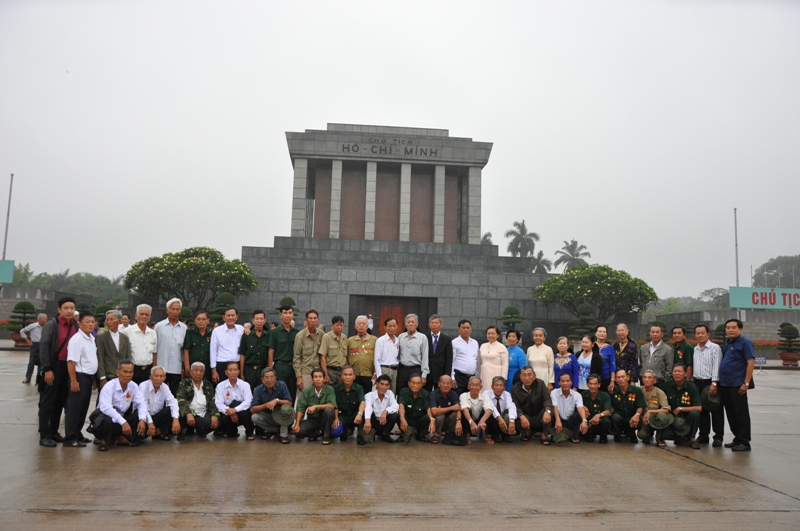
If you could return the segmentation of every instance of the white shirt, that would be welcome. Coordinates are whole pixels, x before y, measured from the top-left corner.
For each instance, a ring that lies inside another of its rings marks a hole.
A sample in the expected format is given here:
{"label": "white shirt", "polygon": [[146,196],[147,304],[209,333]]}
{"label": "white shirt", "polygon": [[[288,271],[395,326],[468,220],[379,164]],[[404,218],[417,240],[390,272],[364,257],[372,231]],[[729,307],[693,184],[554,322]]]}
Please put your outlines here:
{"label": "white shirt", "polygon": [[396,335],[393,341],[388,334],[385,334],[377,339],[375,346],[374,365],[376,376],[381,376],[381,365],[397,366],[398,362],[399,348],[400,343]]}
{"label": "white shirt", "polygon": [[151,379],[143,382],[139,385],[139,389],[142,394],[143,398],[148,410],[147,423],[153,423],[152,416],[158,413],[167,405],[170,409],[172,418],[179,418],[179,408],[177,400],[172,394],[168,386],[162,382],[158,390],[155,390]]}
{"label": "white shirt", "polygon": [[517,411],[510,394],[508,391],[504,390],[499,397],[500,407],[497,407],[496,395],[495,395],[493,390],[483,391],[484,396],[489,400],[492,405],[493,417],[497,418],[497,417],[501,416],[504,411],[508,411],[509,420],[512,421],[517,418]]}
{"label": "white shirt", "polygon": [[565,397],[562,390],[559,388],[553,390],[550,394],[551,399],[554,406],[557,407],[559,415],[562,420],[567,420],[575,411],[577,407],[583,407],[582,395],[573,389],[570,389],[569,396]]}
{"label": "white shirt", "polygon": [[133,404],[138,413],[139,420],[147,420],[148,416],[147,406],[137,385],[132,381],[128,383],[125,390],[122,389],[118,378],[114,378],[103,386],[99,396],[98,407],[102,413],[108,416],[117,424],[122,425],[126,422],[123,415],[129,408]]}
{"label": "white shirt", "polygon": [[79,330],[69,341],[67,347],[67,362],[71,361],[76,363],[76,372],[92,375],[96,374],[98,369],[97,350],[94,337],[86,334],[81,330]]}
{"label": "white shirt", "polygon": [[42,327],[38,321],[28,325],[20,330],[20,334],[23,339],[27,339],[26,333],[29,333],[31,342],[36,343],[40,342]]}
{"label": "white shirt", "polygon": [[112,332],[111,330],[107,330],[110,335],[117,351],[118,353],[119,351],[119,337],[120,329],[118,328],[117,332]]}
{"label": "white shirt", "polygon": [[153,355],[157,350],[157,335],[154,330],[146,327],[143,333],[138,325],[132,325],[123,330],[130,340],[131,351],[131,355],[133,363],[138,366],[146,366],[153,364]]}
{"label": "white shirt", "polygon": [[252,395],[249,384],[239,379],[233,386],[228,378],[217,385],[215,395],[215,401],[217,408],[221,414],[225,414],[225,411],[234,400],[242,402],[233,408],[238,412],[244,411],[249,409],[252,401]]}
{"label": "white shirt", "polygon": [[693,362],[693,378],[696,379],[719,381],[718,373],[722,355],[719,345],[708,340],[703,348],[699,343],[694,347]]}
{"label": "white shirt", "polygon": [[174,326],[166,319],[156,324],[154,329],[157,335],[158,340],[157,349],[157,359],[156,364],[165,367],[167,373],[172,374],[180,374],[182,367],[182,355],[184,339],[187,329],[186,325],[179,321]]}
{"label": "white shirt", "polygon": [[207,401],[203,391],[202,381],[199,388],[193,383],[191,384],[195,387],[192,401],[190,404],[190,409],[194,415],[203,417],[207,412]]}
{"label": "white shirt", "polygon": [[399,412],[399,406],[395,398],[394,394],[391,390],[387,390],[382,401],[378,396],[378,391],[374,390],[365,395],[365,418],[370,419],[372,414],[379,418],[385,410],[390,414]]}
{"label": "white shirt", "polygon": [[470,391],[460,394],[459,401],[461,409],[469,408],[472,419],[476,421],[480,419],[482,410],[485,414],[486,411],[493,411],[494,408],[490,400],[482,393],[480,391],[477,398],[472,398]]}
{"label": "white shirt", "polygon": [[235,323],[234,327],[229,329],[225,323],[212,331],[210,347],[210,368],[215,369],[217,364],[222,362],[239,361],[239,356],[238,351],[243,333],[244,327]]}
{"label": "white shirt", "polygon": [[477,360],[479,349],[479,345],[477,341],[470,337],[467,342],[460,336],[452,340],[453,352],[453,360],[451,377],[455,379],[455,371],[457,370],[462,373],[469,375],[475,374]]}
{"label": "white shirt", "polygon": [[662,342],[660,340],[658,344],[654,344],[651,340],[651,342],[649,342],[649,351],[651,356],[652,356],[658,346],[660,346]]}

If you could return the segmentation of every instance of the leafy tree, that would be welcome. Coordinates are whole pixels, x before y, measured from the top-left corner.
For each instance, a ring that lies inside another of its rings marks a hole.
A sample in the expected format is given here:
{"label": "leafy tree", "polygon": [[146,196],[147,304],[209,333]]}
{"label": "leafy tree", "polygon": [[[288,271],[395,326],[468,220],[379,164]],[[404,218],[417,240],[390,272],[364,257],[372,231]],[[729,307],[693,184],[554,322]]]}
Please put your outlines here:
{"label": "leafy tree", "polygon": [[664,303],[662,311],[659,313],[666,314],[679,313],[685,310],[685,309],[681,303],[677,298],[668,298]]}
{"label": "leafy tree", "polygon": [[544,257],[544,252],[540,249],[537,254],[532,257],[532,269],[534,274],[545,274],[549,273],[553,266],[553,262]]}
{"label": "leafy tree", "polygon": [[493,245],[492,238],[492,234],[491,232],[487,232],[485,233],[484,233],[481,240],[481,244],[484,245]]}
{"label": "leafy tree", "polygon": [[796,351],[795,347],[800,337],[800,331],[794,326],[788,323],[781,327],[778,333],[779,337],[781,338],[780,345],[784,352],[794,352]]}
{"label": "leafy tree", "polygon": [[107,314],[105,313],[115,308],[108,304],[100,304],[95,307],[94,311],[95,319],[99,322],[101,327],[104,326],[105,316]]}
{"label": "leafy tree", "polygon": [[790,288],[795,287],[800,288],[800,255],[793,256],[779,256],[769,260],[757,268],[754,272],[752,282],[754,287],[777,287]]}
{"label": "leafy tree", "polygon": [[13,281],[12,286],[26,287],[30,286],[34,275],[30,267],[29,263],[24,264],[19,263],[15,264]]}
{"label": "leafy tree", "polygon": [[187,306],[183,306],[180,313],[179,317],[179,321],[183,322],[188,326],[194,326],[194,312]]}
{"label": "leafy tree", "polygon": [[529,232],[524,220],[520,222],[513,222],[513,228],[505,232],[504,237],[512,239],[507,246],[507,251],[514,257],[526,257],[533,256],[535,246],[535,242],[538,242],[540,238],[538,234],[534,232]]}
{"label": "leafy tree", "polygon": [[36,308],[30,301],[19,301],[13,308],[9,318],[8,328],[13,331],[17,331],[17,332],[32,322],[33,322],[36,314]]}
{"label": "leafy tree", "polygon": [[119,276],[111,279],[101,275],[95,275],[90,273],[80,272],[69,276],[67,284],[61,290],[79,295],[91,296],[93,300],[94,305],[104,304],[113,306],[121,304],[128,299],[129,292],[122,286],[123,276]]}
{"label": "leafy tree", "polygon": [[80,313],[82,313],[87,312],[91,310],[91,307],[89,303],[83,302],[78,302],[76,305],[76,310]]}
{"label": "leafy tree", "polygon": [[581,339],[583,335],[590,334],[594,332],[598,323],[595,314],[595,307],[589,303],[582,303],[577,308],[577,319],[573,320],[573,324],[571,325],[569,338],[574,340],[577,339]]}
{"label": "leafy tree", "polygon": [[651,326],[659,326],[665,334],[667,331],[667,326],[665,322],[661,320],[658,319],[651,322]]}
{"label": "leafy tree", "polygon": [[496,318],[498,321],[502,321],[503,325],[503,331],[506,332],[515,328],[516,324],[526,321],[528,319],[522,316],[521,316],[518,308],[514,306],[508,306],[503,311],[503,315]]}
{"label": "leafy tree", "polygon": [[568,244],[565,240],[562,249],[555,253],[558,257],[553,266],[558,267],[563,264],[565,266],[564,271],[587,264],[585,258],[590,258],[591,254],[586,250],[586,246],[582,245],[579,245],[577,241],[573,239]]}
{"label": "leafy tree", "polygon": [[569,269],[562,274],[548,279],[534,290],[534,296],[540,301],[546,304],[561,304],[571,313],[576,316],[580,315],[579,308],[581,304],[588,303],[595,308],[596,322],[603,323],[610,319],[618,320],[623,314],[635,311],[644,311],[648,305],[658,300],[655,291],[641,279],[635,278],[623,271],[613,269],[608,266],[597,264]]}
{"label": "leafy tree", "polygon": [[211,323],[222,323],[224,320],[224,312],[229,308],[235,305],[235,297],[230,293],[226,292],[222,292],[215,298],[209,317]]}
{"label": "leafy tree", "polygon": [[714,309],[725,309],[729,308],[729,290],[727,289],[718,287],[705,290],[700,293],[699,296],[703,301],[709,302]]}
{"label": "leafy tree", "polygon": [[224,291],[236,296],[251,292],[256,288],[257,282],[249,267],[238,259],[228,260],[218,250],[207,247],[194,247],[175,253],[168,253],[159,257],[152,257],[133,264],[125,277],[124,284],[125,289],[133,289],[142,296],[167,300],[173,297],[178,297],[187,305],[197,310],[204,310]]}
{"label": "leafy tree", "polygon": [[726,338],[726,333],[725,324],[723,323],[715,327],[713,334],[713,341],[721,345],[723,344]]}

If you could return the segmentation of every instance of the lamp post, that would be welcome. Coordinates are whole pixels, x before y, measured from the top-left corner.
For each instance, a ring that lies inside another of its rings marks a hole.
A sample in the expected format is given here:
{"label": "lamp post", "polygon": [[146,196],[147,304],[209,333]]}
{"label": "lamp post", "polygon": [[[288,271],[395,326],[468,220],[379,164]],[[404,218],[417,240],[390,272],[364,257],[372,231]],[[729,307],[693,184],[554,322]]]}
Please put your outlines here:
{"label": "lamp post", "polygon": [[6,253],[8,233],[9,226],[10,212],[11,200],[13,188],[13,184],[14,174],[12,173],[11,175],[9,193],[7,213],[5,232],[2,260],[6,260]]}

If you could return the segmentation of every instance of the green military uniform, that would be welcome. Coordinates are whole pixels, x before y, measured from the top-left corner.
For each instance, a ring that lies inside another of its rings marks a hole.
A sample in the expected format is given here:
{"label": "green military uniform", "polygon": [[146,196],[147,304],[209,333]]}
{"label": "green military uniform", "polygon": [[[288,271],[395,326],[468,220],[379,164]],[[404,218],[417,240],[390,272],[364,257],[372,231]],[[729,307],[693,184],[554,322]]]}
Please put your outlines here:
{"label": "green military uniform", "polygon": [[183,349],[188,350],[189,366],[198,361],[203,363],[205,367],[204,379],[212,382],[212,377],[210,363],[210,345],[212,330],[209,326],[206,329],[205,334],[200,334],[199,330],[195,327],[191,327],[186,331],[184,340]]}
{"label": "green military uniform", "polygon": [[[598,391],[596,397],[592,399],[590,389],[581,391],[584,406],[588,409],[588,417],[589,422],[586,437],[593,440],[596,435],[603,437],[607,436],[610,428],[612,407],[611,403],[611,399],[608,393],[603,391]],[[602,416],[598,425],[591,424],[591,419],[596,415],[602,413],[607,410],[609,416]]]}
{"label": "green military uniform", "polygon": [[277,379],[284,382],[287,386],[290,396],[294,399],[297,390],[296,377],[293,367],[293,351],[295,339],[297,335],[300,331],[293,327],[288,331],[282,324],[270,332],[269,347],[274,350],[273,359],[273,367],[275,370]]}
{"label": "green military uniform", "polygon": [[262,370],[266,367],[268,359],[269,347],[271,333],[266,329],[262,331],[260,337],[256,332],[255,328],[252,328],[249,335],[243,334],[240,343],[238,352],[240,356],[244,356],[244,370],[241,378],[249,384],[253,392],[261,382],[261,378]]}
{"label": "green military uniform", "polygon": [[308,328],[305,328],[296,335],[293,346],[293,369],[296,376],[310,376],[313,370],[320,367],[319,360],[319,353],[320,347],[324,333],[320,328],[316,329],[313,339]]}
{"label": "green military uniform", "polygon": [[365,390],[372,391],[372,377],[374,373],[374,351],[377,338],[367,333],[363,338],[357,335],[349,337],[347,341],[347,363],[352,366],[356,375],[356,380]]}
{"label": "green military uniform", "polygon": [[[663,389],[670,407],[673,411],[680,407],[686,407],[701,406],[700,392],[695,384],[685,380],[679,390],[674,380],[669,380],[664,383]],[[700,411],[691,411],[689,412],[680,412],[675,418],[682,418],[689,424],[690,430],[688,436],[691,440],[694,438],[699,426]],[[665,432],[665,438],[674,439],[675,435],[669,427]]]}
{"label": "green military uniform", "polygon": [[[333,387],[336,397],[336,402],[339,413],[338,417],[340,421],[348,431],[352,431],[355,427],[354,421],[359,411],[360,406],[364,401],[364,390],[360,385],[354,382],[348,392],[345,388],[344,382],[338,382]],[[363,415],[361,425],[363,426]]]}
{"label": "green military uniform", "polygon": [[[642,388],[646,405],[645,410],[670,409],[668,399],[662,390],[655,386],[654,386],[650,394],[648,396],[646,389]],[[654,430],[649,424],[645,424],[642,422],[638,431],[639,438],[644,439],[648,439],[652,438]],[[660,433],[659,438],[663,439]]]}
{"label": "green military uniform", "polygon": [[331,384],[337,383],[340,379],[342,366],[347,365],[347,337],[343,332],[338,338],[333,330],[323,335],[320,345],[319,352],[320,356],[325,357],[327,370]]}
{"label": "green military uniform", "polygon": [[673,345],[674,357],[674,364],[681,364],[685,365],[687,369],[693,365],[693,360],[694,346],[684,340],[679,344]]}
{"label": "green military uniform", "polygon": [[[296,411],[299,413],[305,413],[309,406],[316,405],[329,404],[337,407],[337,403],[335,391],[331,386],[324,384],[318,397],[314,386],[304,389],[297,401]],[[322,410],[318,409],[311,413],[307,414],[307,419],[315,419],[321,416]]]}
{"label": "green military uniform", "polygon": [[644,409],[646,406],[644,395],[641,388],[629,384],[627,390],[624,394],[618,384],[611,395],[612,415],[612,426],[615,430],[615,437],[626,433],[634,443],[636,437],[635,428],[631,428],[630,421],[637,411],[638,407]]}
{"label": "green military uniform", "polygon": [[414,428],[418,435],[422,436],[428,433],[428,429],[430,422],[430,418],[427,411],[430,407],[429,391],[421,388],[416,398],[413,397],[412,389],[406,387],[401,390],[397,398],[398,404],[403,406],[404,410],[404,417],[409,426]]}

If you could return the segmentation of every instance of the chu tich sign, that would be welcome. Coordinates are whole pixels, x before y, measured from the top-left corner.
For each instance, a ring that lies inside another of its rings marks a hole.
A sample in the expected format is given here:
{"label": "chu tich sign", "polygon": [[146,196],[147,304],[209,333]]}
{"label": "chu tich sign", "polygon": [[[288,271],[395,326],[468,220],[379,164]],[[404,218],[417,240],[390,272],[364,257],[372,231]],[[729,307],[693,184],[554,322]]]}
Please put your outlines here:
{"label": "chu tich sign", "polygon": [[731,308],[765,309],[788,310],[800,310],[800,289],[774,288],[759,288],[729,287],[729,303]]}

